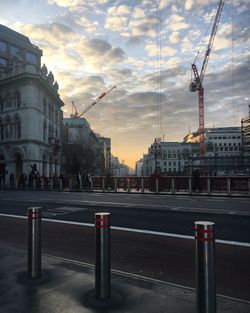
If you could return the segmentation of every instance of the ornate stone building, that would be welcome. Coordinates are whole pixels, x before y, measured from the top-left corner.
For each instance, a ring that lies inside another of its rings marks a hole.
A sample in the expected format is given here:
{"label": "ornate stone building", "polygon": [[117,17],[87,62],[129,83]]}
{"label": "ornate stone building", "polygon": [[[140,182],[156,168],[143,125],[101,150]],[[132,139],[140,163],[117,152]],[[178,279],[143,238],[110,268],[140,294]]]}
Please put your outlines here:
{"label": "ornate stone building", "polygon": [[41,62],[42,50],[35,46],[30,42],[29,38],[0,24],[0,177],[4,175],[7,182],[9,173],[13,173],[18,181],[22,172],[28,176],[35,165],[40,174],[48,176],[55,173],[60,174],[60,149],[62,121],[63,116],[61,107],[64,105],[58,93],[58,85],[51,72],[48,73],[45,65],[41,66]]}

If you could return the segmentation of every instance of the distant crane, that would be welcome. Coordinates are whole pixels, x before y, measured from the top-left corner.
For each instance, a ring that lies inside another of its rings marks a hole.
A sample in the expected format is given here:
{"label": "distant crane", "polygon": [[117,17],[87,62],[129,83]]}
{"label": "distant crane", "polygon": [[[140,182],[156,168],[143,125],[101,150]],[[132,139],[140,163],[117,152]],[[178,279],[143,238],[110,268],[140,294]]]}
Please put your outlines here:
{"label": "distant crane", "polygon": [[189,86],[189,90],[192,92],[198,91],[199,116],[199,129],[198,131],[200,135],[200,147],[199,145],[201,163],[200,164],[203,169],[204,165],[205,150],[204,133],[205,132],[204,125],[204,92],[203,81],[207,66],[209,58],[214,41],[218,26],[221,15],[225,0],[219,0],[217,10],[216,12],[212,29],[207,47],[204,57],[202,67],[200,73],[199,73],[197,68],[195,62],[191,65],[194,75],[194,79]]}
{"label": "distant crane", "polygon": [[72,117],[75,118],[79,118],[84,114],[96,104],[109,93],[115,88],[117,87],[115,86],[114,86],[108,90],[109,91],[104,92],[99,96],[95,99],[95,101],[88,105],[81,114],[79,114],[75,104],[73,100],[72,103],[73,108],[74,106],[75,113],[70,115],[71,119]]}

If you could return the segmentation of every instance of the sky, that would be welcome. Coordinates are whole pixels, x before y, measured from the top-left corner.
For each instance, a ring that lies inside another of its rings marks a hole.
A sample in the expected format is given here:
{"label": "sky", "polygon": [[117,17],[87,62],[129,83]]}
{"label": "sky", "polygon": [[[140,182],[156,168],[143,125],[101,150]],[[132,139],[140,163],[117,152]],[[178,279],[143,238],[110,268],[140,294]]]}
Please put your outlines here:
{"label": "sky", "polygon": [[[43,50],[42,62],[52,71],[59,85],[59,93],[65,104],[63,108],[65,118],[72,113],[72,100],[80,113],[101,94],[113,86],[117,87],[84,115],[94,131],[106,137],[110,137],[112,142],[112,153],[131,167],[147,152],[154,139],[160,137],[166,141],[182,141],[187,132],[198,130],[198,94],[189,92],[189,85],[192,77],[191,66],[197,54],[196,66],[200,71],[211,30],[211,22],[217,7],[218,0],[37,0],[0,0],[0,23],[29,37],[31,42]],[[205,127],[240,126],[240,120],[248,115],[248,106],[250,102],[250,0],[226,0],[222,13],[203,83],[205,96]]]}

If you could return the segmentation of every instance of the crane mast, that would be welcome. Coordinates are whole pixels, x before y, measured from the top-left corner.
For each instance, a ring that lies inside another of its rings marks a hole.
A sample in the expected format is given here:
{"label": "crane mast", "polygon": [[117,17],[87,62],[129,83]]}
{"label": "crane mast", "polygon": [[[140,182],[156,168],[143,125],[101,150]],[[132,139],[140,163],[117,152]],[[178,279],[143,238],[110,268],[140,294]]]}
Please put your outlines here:
{"label": "crane mast", "polygon": [[81,114],[79,114],[74,103],[74,101],[72,101],[72,105],[73,105],[75,110],[75,114],[71,115],[71,117],[78,118],[79,118],[89,110],[103,98],[108,94],[115,88],[117,87],[115,86],[114,86],[108,90],[109,91],[104,92],[99,96],[95,99],[95,101],[88,105]]}
{"label": "crane mast", "polygon": [[194,76],[194,80],[190,84],[189,88],[191,92],[198,91],[198,95],[199,117],[199,130],[198,130],[200,138],[200,144],[199,148],[200,152],[201,167],[204,168],[205,147],[204,136],[205,129],[204,126],[204,92],[203,81],[205,74],[209,58],[212,48],[217,30],[222,11],[224,4],[225,0],[220,0],[218,4],[214,21],[209,40],[206,51],[204,57],[200,73],[199,73],[195,63],[191,65]]}

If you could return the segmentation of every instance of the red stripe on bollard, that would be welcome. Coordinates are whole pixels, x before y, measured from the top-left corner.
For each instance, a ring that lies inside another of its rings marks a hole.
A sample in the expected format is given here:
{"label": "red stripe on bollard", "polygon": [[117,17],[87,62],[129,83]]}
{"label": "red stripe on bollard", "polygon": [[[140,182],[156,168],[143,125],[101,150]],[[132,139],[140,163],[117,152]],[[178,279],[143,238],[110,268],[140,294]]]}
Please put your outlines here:
{"label": "red stripe on bollard", "polygon": [[216,231],[212,230],[198,229],[196,227],[195,231],[199,233],[209,233],[214,234],[215,232]]}
{"label": "red stripe on bollard", "polygon": [[94,221],[99,222],[107,222],[110,220],[107,218],[96,218],[96,220]]}
{"label": "red stripe on bollard", "polygon": [[214,238],[210,237],[212,238],[199,237],[195,237],[196,240],[201,241],[213,241],[216,239]]}
{"label": "red stripe on bollard", "polygon": [[96,228],[100,228],[98,229],[103,228],[109,228],[109,225],[96,225]]}

